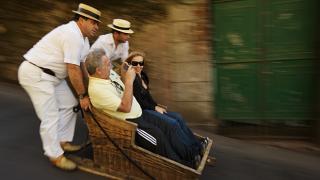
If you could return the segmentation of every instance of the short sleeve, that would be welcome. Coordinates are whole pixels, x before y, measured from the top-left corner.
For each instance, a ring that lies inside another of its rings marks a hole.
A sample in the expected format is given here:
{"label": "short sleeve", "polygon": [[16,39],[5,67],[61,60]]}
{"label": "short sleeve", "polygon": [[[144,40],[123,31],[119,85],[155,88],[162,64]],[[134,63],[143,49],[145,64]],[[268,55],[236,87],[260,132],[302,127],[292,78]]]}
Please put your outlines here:
{"label": "short sleeve", "polygon": [[80,38],[76,38],[77,35],[73,36],[69,35],[67,36],[65,36],[63,43],[64,62],[67,63],[78,65],[80,65],[81,58],[81,54],[83,49],[83,45],[84,45]]}
{"label": "short sleeve", "polygon": [[86,38],[84,46],[81,52],[81,57],[80,58],[81,62],[83,62],[84,63],[89,52],[90,47],[89,40]]}

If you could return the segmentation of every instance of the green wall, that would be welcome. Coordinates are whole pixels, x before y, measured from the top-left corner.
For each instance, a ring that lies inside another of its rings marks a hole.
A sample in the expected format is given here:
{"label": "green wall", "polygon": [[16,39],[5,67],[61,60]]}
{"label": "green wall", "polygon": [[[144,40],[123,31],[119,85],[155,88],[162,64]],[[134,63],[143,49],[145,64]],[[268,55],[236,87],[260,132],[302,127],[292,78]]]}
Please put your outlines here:
{"label": "green wall", "polygon": [[213,55],[215,86],[215,116],[222,121],[232,121],[244,123],[263,125],[283,124],[289,126],[300,126],[309,127],[315,120],[315,83],[316,72],[314,67],[316,60],[315,54],[316,16],[316,0],[307,1],[299,0],[272,0],[268,1],[250,0],[240,1],[213,1],[212,6],[213,34]]}

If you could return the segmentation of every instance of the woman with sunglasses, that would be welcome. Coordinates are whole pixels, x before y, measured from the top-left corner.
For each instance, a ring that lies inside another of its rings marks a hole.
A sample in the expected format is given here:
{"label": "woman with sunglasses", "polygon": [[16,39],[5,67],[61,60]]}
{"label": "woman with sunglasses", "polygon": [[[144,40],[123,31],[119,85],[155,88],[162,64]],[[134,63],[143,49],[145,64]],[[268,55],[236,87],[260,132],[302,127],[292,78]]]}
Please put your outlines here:
{"label": "woman with sunglasses", "polygon": [[[141,52],[136,51],[129,54],[129,55],[125,62],[124,62],[122,70],[126,70],[126,66],[131,65],[135,69],[136,73],[136,77],[134,81],[133,88],[133,92],[134,96],[140,105],[144,112],[152,115],[162,120],[161,123],[168,124],[172,126],[178,125],[181,130],[181,140],[183,139],[184,142],[194,150],[195,154],[202,156],[206,147],[208,142],[207,138],[200,140],[196,138],[190,129],[186,125],[185,121],[179,113],[167,111],[167,108],[161,105],[158,105],[151,95],[149,91],[149,86],[148,88],[149,81],[148,77],[146,73],[143,69],[145,62],[145,54]],[[175,144],[174,140],[171,138],[169,139],[174,149],[174,144]],[[160,126],[164,125],[156,122]],[[177,148],[177,152],[179,155],[179,151]],[[168,132],[168,138],[170,135]]]}

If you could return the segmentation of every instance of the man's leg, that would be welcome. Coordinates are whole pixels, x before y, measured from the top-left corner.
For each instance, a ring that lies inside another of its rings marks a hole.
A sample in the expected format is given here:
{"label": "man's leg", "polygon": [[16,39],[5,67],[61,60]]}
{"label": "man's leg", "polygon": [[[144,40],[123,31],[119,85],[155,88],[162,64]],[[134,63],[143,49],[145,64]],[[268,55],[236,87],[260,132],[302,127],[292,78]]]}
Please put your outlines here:
{"label": "man's leg", "polygon": [[149,110],[145,110],[152,114],[156,116],[157,116],[168,123],[173,125],[177,123],[181,126],[180,127],[185,135],[189,138],[189,141],[192,141],[192,144],[200,147],[200,142],[194,135],[190,128],[188,127],[183,118],[179,113],[167,111],[169,112],[162,114],[156,111]]}
{"label": "man's leg", "polygon": [[180,114],[176,112],[168,112],[163,115],[170,117],[170,118],[174,118],[180,125],[180,126],[184,132],[189,138],[189,139],[192,143],[195,148],[199,150],[198,151],[201,156],[203,155],[208,144],[208,137],[202,138],[201,140],[196,137],[191,130],[187,125],[185,122],[186,122]]}
{"label": "man's leg", "polygon": [[19,82],[26,91],[30,97],[34,107],[37,115],[41,121],[40,128],[40,134],[44,151],[46,156],[50,158],[56,158],[60,156],[64,153],[60,145],[57,131],[58,127],[59,115],[58,108],[55,96],[55,85],[59,83],[59,80],[54,77],[50,77],[50,75],[44,74],[41,69],[25,61],[21,65],[19,69],[18,74]]}
{"label": "man's leg", "polygon": [[45,154],[55,166],[64,170],[72,170],[76,169],[76,164],[63,156],[64,151],[62,149],[60,145],[60,141],[58,135],[58,131],[59,111],[56,98],[55,91],[56,86],[60,83],[60,80],[53,76],[49,75],[45,73],[39,68],[33,65],[26,61],[25,61],[19,66],[18,74],[19,82],[29,95],[35,109],[37,115],[41,121],[40,128],[40,135],[42,142],[43,147]]}
{"label": "man's leg", "polygon": [[200,141],[197,139],[191,130],[187,125],[186,122],[180,114],[176,112],[172,112],[168,111],[168,112],[164,114],[165,116],[170,117],[167,119],[172,119],[176,120],[179,124],[184,133],[188,136],[193,145],[199,148],[201,147]]}
{"label": "man's leg", "polygon": [[163,115],[159,113],[154,113],[155,111],[151,112],[147,110],[143,110],[144,121],[145,121],[150,123],[157,127],[165,134],[174,150],[183,160],[190,162],[194,161],[195,156],[199,155],[199,151],[198,148],[194,147],[192,143],[187,136],[188,135],[185,135],[180,126],[177,122],[175,123],[167,123],[169,122],[164,120],[164,116]]}
{"label": "man's leg", "polygon": [[144,120],[142,116],[138,121],[135,122],[139,125],[138,126],[136,140],[137,145],[138,145],[150,151],[158,154],[185,165],[189,165],[191,164],[186,161],[182,160],[173,149],[171,145],[164,134],[163,134],[161,130],[155,126],[145,121]]}
{"label": "man's leg", "polygon": [[59,115],[58,134],[60,142],[71,142],[73,139],[75,128],[76,121],[77,117],[77,113],[73,112],[73,107],[77,106],[78,102],[74,96],[71,90],[67,84],[65,80],[63,80],[56,88],[55,95],[56,93],[59,110]]}

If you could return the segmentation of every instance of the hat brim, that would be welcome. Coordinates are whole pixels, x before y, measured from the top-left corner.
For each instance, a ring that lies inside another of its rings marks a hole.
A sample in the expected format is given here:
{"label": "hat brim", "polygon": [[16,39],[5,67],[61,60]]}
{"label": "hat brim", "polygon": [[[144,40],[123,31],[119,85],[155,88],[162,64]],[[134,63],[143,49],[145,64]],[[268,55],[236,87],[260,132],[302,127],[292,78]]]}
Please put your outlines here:
{"label": "hat brim", "polygon": [[100,20],[93,17],[82,12],[72,10],[72,12],[80,15],[91,19],[96,21],[101,22]]}
{"label": "hat brim", "polygon": [[134,33],[134,31],[130,29],[128,30],[119,29],[115,27],[111,24],[108,24],[107,26],[112,29],[125,33],[130,34]]}

